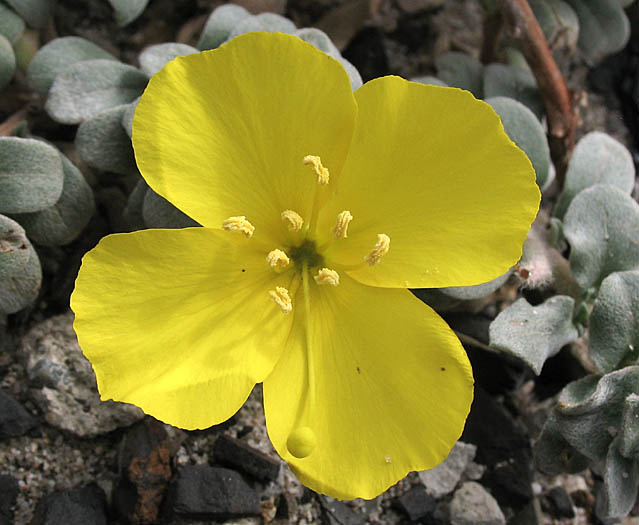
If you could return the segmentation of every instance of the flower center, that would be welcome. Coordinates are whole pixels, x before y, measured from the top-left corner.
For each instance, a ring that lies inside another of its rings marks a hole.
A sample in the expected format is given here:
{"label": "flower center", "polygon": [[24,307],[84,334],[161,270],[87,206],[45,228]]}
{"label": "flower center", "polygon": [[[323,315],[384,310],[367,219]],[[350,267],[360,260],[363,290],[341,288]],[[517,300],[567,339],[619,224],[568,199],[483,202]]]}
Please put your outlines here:
{"label": "flower center", "polygon": [[289,248],[289,256],[298,268],[302,268],[305,262],[309,268],[314,268],[323,265],[323,257],[318,252],[316,248],[316,244],[314,241],[306,239],[300,245]]}

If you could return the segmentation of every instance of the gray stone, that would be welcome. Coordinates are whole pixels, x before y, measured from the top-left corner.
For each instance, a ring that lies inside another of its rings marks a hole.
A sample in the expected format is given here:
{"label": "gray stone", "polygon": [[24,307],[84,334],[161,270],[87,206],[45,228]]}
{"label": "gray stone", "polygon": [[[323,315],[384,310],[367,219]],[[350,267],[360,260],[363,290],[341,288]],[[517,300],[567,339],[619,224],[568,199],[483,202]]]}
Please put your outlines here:
{"label": "gray stone", "polygon": [[73,315],[69,313],[51,318],[33,327],[25,336],[20,346],[20,357],[24,361],[29,379],[31,396],[42,411],[47,422],[53,426],[82,437],[94,437],[134,423],[143,417],[143,412],[135,406],[111,401],[101,401],[97,390],[95,376],[90,363],[82,354],[72,327]]}
{"label": "gray stone", "polygon": [[452,525],[506,525],[506,520],[496,500],[477,482],[470,481],[464,483],[455,493],[450,505],[450,521]]}
{"label": "gray stone", "polygon": [[90,484],[84,487],[53,493],[46,496],[38,502],[31,525],[107,525],[106,508],[106,498],[104,492],[95,484]]}
{"label": "gray stone", "polygon": [[463,474],[474,458],[477,449],[476,445],[464,443],[460,441],[456,443],[446,459],[439,465],[433,469],[419,472],[419,476],[428,493],[438,499],[452,492],[460,480]]}
{"label": "gray stone", "polygon": [[1,390],[0,391],[0,439],[19,436],[23,435],[37,425],[37,420],[27,412],[25,408],[17,401],[13,397]]}

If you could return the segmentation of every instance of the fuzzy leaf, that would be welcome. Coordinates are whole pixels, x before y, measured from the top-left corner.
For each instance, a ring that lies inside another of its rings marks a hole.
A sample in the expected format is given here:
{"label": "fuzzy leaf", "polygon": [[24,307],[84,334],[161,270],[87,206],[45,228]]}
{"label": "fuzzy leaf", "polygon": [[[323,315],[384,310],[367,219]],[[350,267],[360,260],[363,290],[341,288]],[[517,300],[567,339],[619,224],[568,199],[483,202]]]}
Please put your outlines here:
{"label": "fuzzy leaf", "polygon": [[117,61],[115,57],[93,43],[83,38],[72,36],[55,39],[43,46],[32,59],[27,70],[27,79],[31,87],[44,97],[53,83],[56,76],[75,63],[88,60],[101,59]]}
{"label": "fuzzy leaf", "polygon": [[8,278],[23,270],[29,258],[29,246],[25,232],[21,225],[12,219],[0,214],[0,281]]}
{"label": "fuzzy leaf", "polygon": [[11,44],[15,44],[24,31],[25,29],[25,21],[13,11],[0,2],[0,35],[4,36]]}
{"label": "fuzzy leaf", "polygon": [[83,159],[89,166],[105,171],[109,171],[123,175],[136,172],[136,164],[130,139],[122,124],[123,116],[129,105],[122,105],[107,110],[83,122],[78,128],[75,140],[75,145]]}
{"label": "fuzzy leaf", "polygon": [[433,85],[445,87],[449,87],[445,82],[434,76],[428,75],[424,75],[426,76],[421,76],[410,79],[412,81],[420,83],[427,85]]}
{"label": "fuzzy leaf", "polygon": [[129,195],[127,203],[123,212],[124,219],[131,231],[140,230],[147,228],[143,215],[143,209],[144,199],[149,188],[144,179],[140,178],[133,190]]}
{"label": "fuzzy leaf", "polygon": [[486,100],[500,116],[506,132],[510,139],[525,152],[531,161],[536,173],[536,180],[539,187],[543,188],[549,179],[550,159],[550,151],[544,130],[534,113],[523,104],[512,98],[504,97],[493,97]]}
{"label": "fuzzy leaf", "polygon": [[635,171],[632,156],[625,146],[607,134],[595,131],[587,134],[577,144],[568,165],[564,188],[559,198],[554,212],[557,217],[563,217],[572,199],[581,191],[595,184],[608,184],[616,187],[629,195],[634,187]]}
{"label": "fuzzy leaf", "polygon": [[340,52],[330,39],[327,34],[319,29],[311,27],[309,27],[296,30],[293,34],[299,38],[311,44],[318,49],[335,58],[341,56]]}
{"label": "fuzzy leaf", "polygon": [[598,286],[605,277],[614,272],[639,268],[639,243],[636,238],[639,227],[639,204],[628,195],[617,188],[606,184],[597,184],[580,192],[572,201],[564,218],[564,234],[571,247],[570,256],[570,265],[575,278],[583,290]]}
{"label": "fuzzy leaf", "polygon": [[565,345],[575,340],[578,336],[577,331],[572,322],[572,314],[575,300],[567,296],[554,296],[538,306],[531,306],[523,297],[501,312],[491,324],[489,329],[490,345],[498,349],[516,356],[528,364],[537,375],[541,372],[544,362],[550,357],[554,355]]}
{"label": "fuzzy leaf", "polygon": [[78,124],[106,110],[116,106],[129,103],[141,95],[148,81],[148,77],[134,67],[114,61],[102,59],[79,62],[72,65],[56,77],[51,87],[45,108],[51,117],[58,122],[66,124]]}
{"label": "fuzzy leaf", "polygon": [[31,27],[39,29],[44,27],[48,22],[54,7],[54,0],[5,0],[27,23]]}
{"label": "fuzzy leaf", "polygon": [[133,21],[142,14],[147,5],[149,0],[108,0],[115,12],[116,23],[121,27],[125,26]]}
{"label": "fuzzy leaf", "polygon": [[554,414],[551,412],[539,436],[535,442],[533,448],[533,454],[535,466],[542,472],[548,475],[554,476],[565,472],[574,473],[581,471],[588,467],[590,460],[585,456],[580,453],[565,440],[560,431]]}
{"label": "fuzzy leaf", "polygon": [[507,281],[511,274],[510,269],[508,272],[490,281],[478,285],[470,286],[452,287],[440,288],[439,291],[445,295],[460,300],[473,300],[488,296],[500,288]]}
{"label": "fuzzy leaf", "polygon": [[630,23],[620,4],[610,0],[566,0],[575,11],[579,19],[580,29],[578,44],[585,56],[592,61],[598,61],[607,55],[622,49],[627,42],[630,34]]}
{"label": "fuzzy leaf", "polygon": [[589,345],[589,353],[592,360],[601,372],[609,372],[613,370],[625,359],[636,360],[639,346],[639,271],[629,271],[612,273],[603,280],[592,310],[589,323],[590,340]]}
{"label": "fuzzy leaf", "polygon": [[135,110],[140,99],[139,97],[129,104],[127,104],[125,109],[122,115],[122,119],[121,123],[128,136],[131,137],[132,135],[132,127]]}
{"label": "fuzzy leaf", "polygon": [[25,228],[30,238],[37,243],[44,246],[58,246],[67,244],[74,240],[87,225],[95,209],[93,193],[82,174],[64,155],[60,153],[64,171],[64,181],[62,193],[55,205],[51,207],[38,212],[25,214],[17,214],[13,216]]}
{"label": "fuzzy leaf", "polygon": [[442,55],[436,59],[435,63],[437,71],[437,77],[449,86],[456,87],[470,91],[478,98],[483,98],[483,65],[475,58],[467,54],[459,52],[449,52]]}
{"label": "fuzzy leaf", "polygon": [[39,259],[35,250],[27,238],[26,240],[27,247],[29,256],[23,268],[11,276],[5,279],[0,279],[0,312],[6,314],[12,314],[24,308],[36,299],[40,289],[42,278],[42,272]]}
{"label": "fuzzy leaf", "polygon": [[199,224],[185,214],[168,201],[149,188],[145,194],[144,198],[142,211],[144,220],[147,226],[151,228],[181,228],[199,226]]}
{"label": "fuzzy leaf", "polygon": [[604,472],[604,483],[606,494],[607,507],[605,515],[609,518],[619,518],[627,516],[632,509],[637,498],[637,494],[639,487],[639,465],[635,459],[630,459],[622,455],[619,450],[619,445],[620,439],[616,438],[611,445],[607,454]]}
{"label": "fuzzy leaf", "polygon": [[624,457],[639,460],[639,395],[632,393],[625,399],[619,445],[619,451]]}
{"label": "fuzzy leaf", "polygon": [[564,41],[572,50],[576,47],[579,34],[579,19],[573,8],[565,2],[561,0],[529,0],[529,4],[535,15],[543,31],[547,41],[553,46],[557,41]]}
{"label": "fuzzy leaf", "polygon": [[277,32],[293,34],[297,29],[294,23],[289,19],[274,13],[262,13],[257,15],[252,15],[241,20],[238,24],[234,26],[229,35],[228,40],[245,33],[258,31]]}
{"label": "fuzzy leaf", "polygon": [[560,393],[554,410],[559,428],[564,438],[581,453],[593,460],[598,461],[605,459],[614,437],[618,434],[621,427],[625,398],[639,389],[639,366],[630,366],[603,376],[591,375],[568,384]]}
{"label": "fuzzy leaf", "polygon": [[16,58],[12,47],[9,41],[5,37],[0,34],[0,90],[4,88],[12,79],[16,68]]}
{"label": "fuzzy leaf", "polygon": [[140,69],[150,77],[158,72],[169,62],[179,56],[184,56],[200,52],[195,47],[180,43],[164,43],[147,47],[139,56]]}
{"label": "fuzzy leaf", "polygon": [[0,137],[0,213],[18,213],[38,211],[52,206],[58,199],[62,191],[64,177],[62,163],[56,149],[38,140],[13,137]]}
{"label": "fuzzy leaf", "polygon": [[537,118],[542,118],[544,114],[544,107],[540,97],[535,79],[530,71],[519,67],[500,64],[488,64],[483,71],[483,89],[485,98],[499,97],[506,97],[517,100],[523,104],[535,114]]}
{"label": "fuzzy leaf", "polygon": [[215,9],[208,18],[202,33],[196,47],[201,50],[213,49],[217,47],[222,43],[227,40],[233,28],[246,18],[252,16],[246,9],[238,5],[232,4],[223,4]]}

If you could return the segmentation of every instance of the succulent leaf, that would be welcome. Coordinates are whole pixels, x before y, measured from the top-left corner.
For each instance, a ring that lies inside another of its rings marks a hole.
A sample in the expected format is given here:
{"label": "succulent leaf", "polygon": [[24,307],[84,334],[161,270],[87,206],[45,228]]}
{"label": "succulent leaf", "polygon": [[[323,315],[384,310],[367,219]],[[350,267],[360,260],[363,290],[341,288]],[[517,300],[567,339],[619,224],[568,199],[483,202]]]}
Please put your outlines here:
{"label": "succulent leaf", "polygon": [[16,68],[16,58],[12,47],[9,41],[4,36],[0,34],[0,90],[4,88],[12,79]]}
{"label": "succulent leaf", "polygon": [[53,0],[5,0],[7,4],[15,10],[27,23],[30,26],[37,29],[43,28],[47,23],[52,13],[54,6]]}
{"label": "succulent leaf", "polygon": [[620,438],[616,437],[610,447],[606,459],[604,474],[604,483],[606,494],[607,509],[605,513],[607,518],[616,518],[625,517],[632,509],[637,498],[637,492],[639,488],[639,465],[636,459],[626,457],[619,452]]}
{"label": "succulent leaf", "polygon": [[540,97],[535,79],[530,71],[516,66],[493,63],[486,66],[483,71],[483,93],[485,98],[490,98],[499,96],[514,99],[522,103],[534,113],[538,119],[542,118],[544,114],[544,107]]}
{"label": "succulent leaf", "polygon": [[570,264],[574,277],[584,291],[592,287],[597,288],[605,277],[614,272],[639,268],[639,244],[636,239],[639,229],[639,205],[629,195],[617,188],[606,184],[597,184],[580,192],[572,201],[564,217],[564,234],[571,247],[570,256]]}
{"label": "succulent leaf", "polygon": [[142,14],[147,5],[149,0],[108,0],[115,12],[116,23],[121,27],[125,26],[133,21]]}
{"label": "succulent leaf", "polygon": [[465,53],[457,52],[448,52],[438,57],[435,61],[437,72],[437,77],[450,86],[465,89],[471,92],[478,98],[483,98],[483,65],[475,58]]}
{"label": "succulent leaf", "polygon": [[150,77],[161,70],[167,63],[179,56],[184,56],[199,52],[199,50],[186,44],[170,42],[154,45],[146,48],[139,56],[140,69]]}
{"label": "succulent leaf", "polygon": [[543,365],[548,358],[556,354],[565,345],[575,340],[578,336],[577,330],[572,323],[574,300],[567,296],[554,296],[539,305],[533,307],[522,297],[500,313],[490,325],[489,334],[491,346],[520,358],[530,366],[537,375],[541,372]]}
{"label": "succulent leaf", "polygon": [[0,214],[0,281],[8,278],[23,270],[29,258],[30,249],[25,232],[21,225],[12,219]]}
{"label": "succulent leaf", "polygon": [[25,29],[25,21],[13,11],[0,2],[0,35],[4,36],[11,44],[15,44],[24,31]]}
{"label": "succulent leaf", "polygon": [[565,472],[574,473],[584,470],[590,464],[590,460],[568,443],[562,435],[558,426],[555,416],[551,412],[540,434],[534,444],[533,449],[533,454],[535,466],[542,472],[548,475],[557,475]]}
{"label": "succulent leaf", "polygon": [[201,50],[214,49],[227,40],[233,28],[237,25],[244,19],[252,16],[246,9],[238,5],[232,4],[224,4],[213,10],[206,23],[196,47]]}

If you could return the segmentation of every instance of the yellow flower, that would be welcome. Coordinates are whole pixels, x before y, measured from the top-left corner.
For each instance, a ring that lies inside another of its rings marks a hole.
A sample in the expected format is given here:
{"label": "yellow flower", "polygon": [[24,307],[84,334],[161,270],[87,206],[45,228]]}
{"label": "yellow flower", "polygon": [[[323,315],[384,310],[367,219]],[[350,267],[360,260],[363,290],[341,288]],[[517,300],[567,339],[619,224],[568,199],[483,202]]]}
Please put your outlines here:
{"label": "yellow flower", "polygon": [[204,227],[179,230],[150,230],[107,236],[84,259],[72,298],[76,331],[83,351],[93,364],[102,398],[133,403],[160,420],[187,429],[201,429],[225,421],[241,407],[255,384],[262,381],[266,421],[271,442],[303,483],[318,492],[341,498],[373,498],[413,470],[430,469],[442,461],[461,434],[472,399],[473,373],[461,344],[443,320],[405,288],[473,285],[495,278],[516,262],[540,201],[534,173],[526,156],[507,138],[493,109],[463,90],[420,85],[394,76],[375,79],[353,93],[346,73],[336,61],[295,37],[281,34],[252,33],[237,38],[218,49],[175,59],[151,80],[137,108],[133,125],[133,142],[138,166],[148,185]]}

